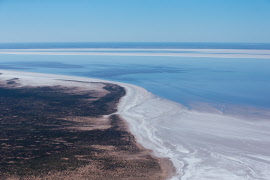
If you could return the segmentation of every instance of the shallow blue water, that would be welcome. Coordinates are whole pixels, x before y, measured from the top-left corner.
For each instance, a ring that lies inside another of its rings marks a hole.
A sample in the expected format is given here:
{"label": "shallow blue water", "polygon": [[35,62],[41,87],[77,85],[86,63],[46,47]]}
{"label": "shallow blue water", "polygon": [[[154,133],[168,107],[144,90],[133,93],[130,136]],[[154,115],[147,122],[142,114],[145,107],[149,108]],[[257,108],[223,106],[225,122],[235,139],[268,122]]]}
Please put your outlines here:
{"label": "shallow blue water", "polygon": [[104,79],[129,83],[141,86],[159,96],[181,103],[188,107],[195,103],[201,102],[219,106],[221,105],[252,106],[258,108],[270,108],[270,59],[214,58],[167,57],[148,57],[138,56],[134,57],[128,56],[80,56],[48,55],[0,55],[0,69],[27,71],[49,73],[71,75]]}

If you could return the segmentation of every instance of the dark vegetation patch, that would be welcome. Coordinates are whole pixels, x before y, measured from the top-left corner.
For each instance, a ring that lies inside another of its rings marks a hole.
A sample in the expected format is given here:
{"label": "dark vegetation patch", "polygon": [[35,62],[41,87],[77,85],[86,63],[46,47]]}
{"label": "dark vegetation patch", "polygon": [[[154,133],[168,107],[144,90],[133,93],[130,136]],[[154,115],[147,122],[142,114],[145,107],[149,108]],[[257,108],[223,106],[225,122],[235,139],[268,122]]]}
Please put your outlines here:
{"label": "dark vegetation patch", "polygon": [[[68,93],[67,88],[58,86],[52,87],[18,88],[12,88],[0,87],[0,176],[9,175],[21,176],[46,174],[46,172],[55,171],[72,170],[86,165],[93,161],[100,163],[106,168],[112,169],[120,166],[122,161],[118,161],[108,155],[109,151],[91,145],[113,146],[117,152],[127,152],[131,154],[140,152],[140,149],[136,146],[134,138],[125,128],[121,119],[118,115],[111,115],[110,120],[111,128],[100,130],[90,130],[82,131],[69,128],[67,127],[82,126],[86,123],[63,120],[65,118],[73,116],[90,117],[97,117],[110,114],[116,112],[116,105],[121,97],[126,94],[124,88],[113,84],[105,83],[104,89],[110,92],[97,100],[90,93],[85,92],[78,94]],[[112,162],[111,164],[106,162]]]}
{"label": "dark vegetation patch", "polygon": [[12,85],[13,84],[14,85],[19,83],[16,82],[20,79],[18,78],[11,78],[13,79],[6,80],[6,81],[8,85]]}

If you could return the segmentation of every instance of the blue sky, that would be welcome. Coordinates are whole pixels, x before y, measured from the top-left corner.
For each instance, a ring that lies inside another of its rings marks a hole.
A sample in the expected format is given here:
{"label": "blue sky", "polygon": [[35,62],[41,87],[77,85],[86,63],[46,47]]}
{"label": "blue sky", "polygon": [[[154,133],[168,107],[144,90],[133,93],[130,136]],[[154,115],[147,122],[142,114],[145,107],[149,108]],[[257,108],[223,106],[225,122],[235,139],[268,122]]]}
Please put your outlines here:
{"label": "blue sky", "polygon": [[270,43],[270,0],[0,0],[0,42],[238,42],[261,43]]}

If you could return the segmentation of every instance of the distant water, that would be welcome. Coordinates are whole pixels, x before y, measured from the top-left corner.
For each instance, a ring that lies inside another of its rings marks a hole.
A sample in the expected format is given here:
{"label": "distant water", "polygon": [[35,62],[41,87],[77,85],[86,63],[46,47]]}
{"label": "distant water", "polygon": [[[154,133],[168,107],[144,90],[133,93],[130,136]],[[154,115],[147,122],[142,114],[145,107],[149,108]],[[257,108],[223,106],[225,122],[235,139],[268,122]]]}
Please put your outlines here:
{"label": "distant water", "polygon": [[161,49],[259,49],[270,50],[270,43],[208,43],[200,42],[202,43],[194,42],[147,42],[143,43],[139,42],[97,42],[93,43],[85,42],[75,43],[77,42],[65,42],[63,43],[58,42],[54,43],[0,43],[0,49],[37,49],[62,48],[117,48],[139,48],[150,49],[154,48]]}
{"label": "distant water", "polygon": [[[195,108],[203,110],[210,110],[214,108],[224,113],[235,113],[234,109],[249,108],[249,110],[254,108],[266,111],[270,108],[270,59],[220,58],[180,57],[175,57],[117,56],[91,56],[39,55],[0,55],[0,69],[28,71],[91,77],[116,81],[129,83],[141,86],[157,95],[180,103],[190,108]],[[255,114],[254,110],[248,112]]]}

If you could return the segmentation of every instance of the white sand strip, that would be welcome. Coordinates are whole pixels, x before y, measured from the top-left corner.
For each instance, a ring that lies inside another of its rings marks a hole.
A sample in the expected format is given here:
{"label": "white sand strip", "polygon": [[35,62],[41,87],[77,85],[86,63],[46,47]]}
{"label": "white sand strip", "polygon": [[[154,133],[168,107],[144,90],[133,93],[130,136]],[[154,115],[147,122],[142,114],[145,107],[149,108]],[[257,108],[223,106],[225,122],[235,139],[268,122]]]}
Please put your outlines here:
{"label": "white sand strip", "polygon": [[106,49],[97,49],[93,48],[77,49],[71,48],[73,49],[1,49],[0,54],[27,55],[85,55],[120,56],[161,56],[184,57],[204,57],[227,58],[257,58],[270,59],[270,50],[259,50],[237,49],[114,49],[110,48]]}

